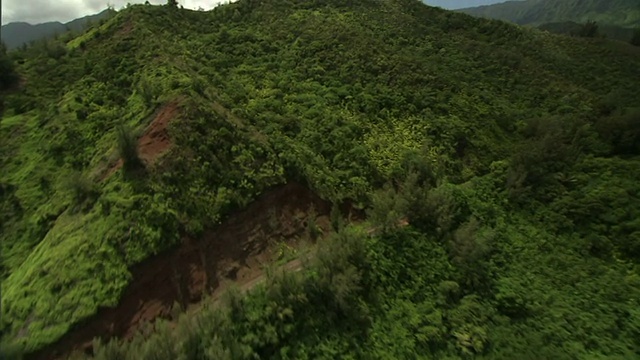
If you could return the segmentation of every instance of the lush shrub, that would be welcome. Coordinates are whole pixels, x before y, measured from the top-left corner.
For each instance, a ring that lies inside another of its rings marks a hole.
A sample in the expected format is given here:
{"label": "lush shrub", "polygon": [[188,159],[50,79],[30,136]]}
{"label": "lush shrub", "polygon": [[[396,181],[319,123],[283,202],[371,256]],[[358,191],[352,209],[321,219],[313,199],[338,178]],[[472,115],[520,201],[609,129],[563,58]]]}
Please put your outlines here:
{"label": "lush shrub", "polygon": [[117,145],[118,153],[123,163],[123,167],[126,172],[131,172],[140,169],[143,165],[138,153],[138,145],[137,138],[132,130],[126,126],[122,125],[116,128]]}

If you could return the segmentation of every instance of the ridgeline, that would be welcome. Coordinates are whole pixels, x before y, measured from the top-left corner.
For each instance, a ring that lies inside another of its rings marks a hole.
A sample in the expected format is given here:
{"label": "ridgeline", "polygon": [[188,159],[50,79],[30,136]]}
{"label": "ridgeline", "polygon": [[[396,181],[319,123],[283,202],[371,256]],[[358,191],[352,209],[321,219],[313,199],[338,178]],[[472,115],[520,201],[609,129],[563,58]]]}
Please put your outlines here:
{"label": "ridgeline", "polygon": [[523,1],[507,1],[502,3],[461,9],[460,11],[471,15],[510,21],[523,25],[527,24],[538,25],[561,22],[572,21],[584,23],[588,21],[595,21],[599,23],[627,28],[632,28],[640,26],[640,3],[634,0],[525,0]]}

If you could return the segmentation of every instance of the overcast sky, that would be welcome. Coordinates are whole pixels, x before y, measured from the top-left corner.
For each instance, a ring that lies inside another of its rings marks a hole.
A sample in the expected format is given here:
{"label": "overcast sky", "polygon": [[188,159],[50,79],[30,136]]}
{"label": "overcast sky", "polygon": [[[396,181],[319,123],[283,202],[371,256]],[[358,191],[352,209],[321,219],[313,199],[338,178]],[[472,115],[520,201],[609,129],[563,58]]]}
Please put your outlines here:
{"label": "overcast sky", "polygon": [[[0,0],[2,7],[2,24],[20,21],[35,24],[52,21],[59,21],[64,23],[80,17],[97,13],[107,8],[107,4],[113,5],[116,10],[120,9],[128,3],[144,3],[145,0]],[[207,9],[211,8],[221,1],[217,0],[178,0],[178,3],[187,8],[197,9],[199,7]],[[153,4],[164,4],[167,0],[148,0]]]}
{"label": "overcast sky", "polygon": [[[118,10],[128,3],[144,3],[144,0],[0,0],[2,8],[2,24],[19,21],[35,24],[51,21],[59,21],[64,23],[80,17],[97,13],[107,8],[107,4],[113,5],[116,10]],[[456,8],[483,5],[489,3],[501,2],[505,0],[426,0],[425,3],[448,8]],[[179,4],[187,8],[196,9],[200,7],[206,9],[210,9],[220,2],[220,0],[178,0]],[[150,3],[157,4],[166,3],[166,0],[149,0]]]}

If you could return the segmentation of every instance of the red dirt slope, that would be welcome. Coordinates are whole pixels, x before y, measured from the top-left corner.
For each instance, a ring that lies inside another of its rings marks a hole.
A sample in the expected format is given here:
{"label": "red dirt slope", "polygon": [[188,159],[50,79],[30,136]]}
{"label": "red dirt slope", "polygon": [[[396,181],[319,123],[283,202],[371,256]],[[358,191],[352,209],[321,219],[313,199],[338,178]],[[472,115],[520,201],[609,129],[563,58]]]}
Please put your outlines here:
{"label": "red dirt slope", "polygon": [[168,316],[174,303],[179,303],[185,307],[199,301],[205,292],[218,292],[233,280],[241,285],[254,281],[262,270],[261,265],[273,260],[273,245],[281,241],[292,242],[305,235],[310,207],[315,207],[316,222],[321,228],[328,229],[329,223],[327,215],[330,211],[329,205],[302,185],[291,183],[274,188],[264,194],[242,211],[233,215],[218,227],[210,231],[199,241],[187,239],[176,249],[166,252],[132,268],[133,279],[117,307],[100,309],[97,314],[83,324],[79,324],[56,343],[28,357],[32,359],[54,359],[75,350],[91,351],[92,338],[97,337],[108,339],[114,337],[128,338],[135,334],[142,324],[155,318]]}
{"label": "red dirt slope", "polygon": [[178,113],[178,105],[176,102],[172,102],[165,105],[160,109],[155,117],[138,142],[139,157],[148,164],[152,163],[171,146],[171,141],[167,129],[170,121],[176,117]]}
{"label": "red dirt slope", "polygon": [[[168,131],[168,125],[179,113],[179,102],[171,102],[164,105],[156,112],[152,121],[138,141],[138,154],[145,164],[150,165],[166,151],[171,147],[171,140]],[[103,170],[103,174],[99,177],[101,181],[110,176],[122,167],[122,160],[118,159],[117,161],[112,163],[106,170]]]}

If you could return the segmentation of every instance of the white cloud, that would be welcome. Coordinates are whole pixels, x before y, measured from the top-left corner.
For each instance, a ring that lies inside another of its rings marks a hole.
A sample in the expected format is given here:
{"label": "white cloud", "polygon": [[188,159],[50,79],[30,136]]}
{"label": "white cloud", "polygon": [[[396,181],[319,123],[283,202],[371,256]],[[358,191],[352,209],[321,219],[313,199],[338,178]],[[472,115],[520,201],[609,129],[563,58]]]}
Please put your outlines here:
{"label": "white cloud", "polygon": [[[139,3],[144,3],[144,0],[2,0],[2,24],[20,21],[35,24],[52,21],[58,21],[64,23],[80,17],[97,13],[105,9],[110,5],[119,10],[128,3],[134,4]],[[178,3],[186,8],[195,9],[201,8],[208,9],[212,8],[222,1],[219,0],[178,0]],[[164,4],[167,0],[148,0],[153,4]]]}

